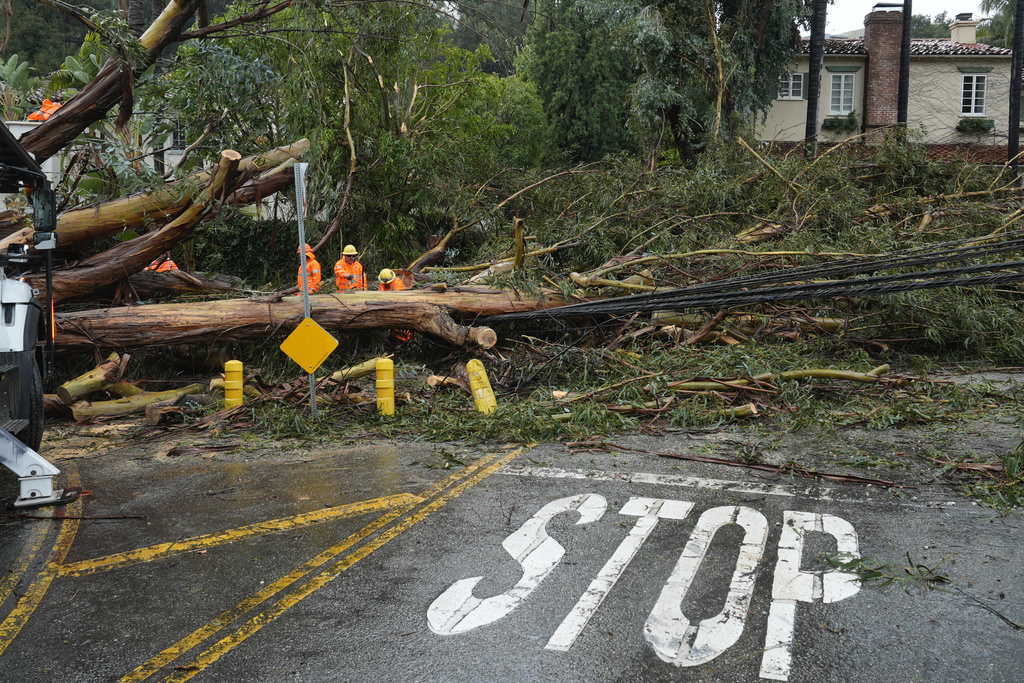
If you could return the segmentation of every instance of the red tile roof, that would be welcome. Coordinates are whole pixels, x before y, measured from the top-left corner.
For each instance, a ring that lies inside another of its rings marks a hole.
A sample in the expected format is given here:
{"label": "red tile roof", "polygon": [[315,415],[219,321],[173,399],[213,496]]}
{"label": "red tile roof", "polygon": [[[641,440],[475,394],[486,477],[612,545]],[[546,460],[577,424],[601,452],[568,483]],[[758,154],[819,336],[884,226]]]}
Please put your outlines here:
{"label": "red tile roof", "polygon": [[[968,56],[1009,57],[1012,53],[1011,49],[976,43],[957,43],[947,39],[911,39],[911,56]],[[824,54],[832,55],[866,56],[867,52],[864,47],[863,38],[826,38],[824,42]],[[802,54],[809,54],[809,39],[805,38],[802,41]]]}

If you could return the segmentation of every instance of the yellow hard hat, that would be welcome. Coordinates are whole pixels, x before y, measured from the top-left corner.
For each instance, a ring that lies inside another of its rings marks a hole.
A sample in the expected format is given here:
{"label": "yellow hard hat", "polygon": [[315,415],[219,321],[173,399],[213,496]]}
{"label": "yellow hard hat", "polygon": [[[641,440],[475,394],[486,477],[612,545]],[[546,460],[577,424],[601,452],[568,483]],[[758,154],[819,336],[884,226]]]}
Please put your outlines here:
{"label": "yellow hard hat", "polygon": [[383,283],[388,283],[395,279],[395,273],[390,269],[386,268],[379,272],[379,280]]}
{"label": "yellow hard hat", "polygon": [[343,255],[353,255],[353,256],[357,255],[357,250],[353,245],[349,244],[344,247],[343,251]]}

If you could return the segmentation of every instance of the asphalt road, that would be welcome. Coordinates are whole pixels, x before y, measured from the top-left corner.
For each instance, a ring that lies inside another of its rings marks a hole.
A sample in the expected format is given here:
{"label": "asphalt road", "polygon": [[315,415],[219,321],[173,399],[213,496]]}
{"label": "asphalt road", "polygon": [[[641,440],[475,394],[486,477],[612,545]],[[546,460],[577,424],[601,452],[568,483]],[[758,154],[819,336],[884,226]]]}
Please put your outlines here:
{"label": "asphalt road", "polygon": [[[1021,681],[1024,664],[1024,556],[1019,515],[998,517],[942,487],[899,472],[906,490],[798,477],[661,457],[657,453],[734,455],[744,449],[742,434],[614,438],[624,450],[573,453],[563,445],[472,447],[408,444],[212,452],[169,459],[150,446],[117,449],[85,459],[60,461],[58,446],[49,452],[71,484],[79,483],[93,493],[63,510],[39,510],[37,516],[64,515],[61,521],[8,517],[0,527],[0,680],[5,681],[740,681]],[[904,443],[867,444],[863,435],[775,442],[761,457],[784,462],[789,449],[820,450],[822,470],[837,470],[835,452],[908,447],[915,437],[903,433]],[[822,561],[822,553],[839,551],[900,578],[888,587],[862,582]],[[944,580],[930,588],[907,582],[907,571]],[[15,482],[0,479],[0,496],[13,497]],[[1018,435],[988,432],[976,438],[1008,439]],[[440,468],[446,459],[463,461],[466,467]]]}

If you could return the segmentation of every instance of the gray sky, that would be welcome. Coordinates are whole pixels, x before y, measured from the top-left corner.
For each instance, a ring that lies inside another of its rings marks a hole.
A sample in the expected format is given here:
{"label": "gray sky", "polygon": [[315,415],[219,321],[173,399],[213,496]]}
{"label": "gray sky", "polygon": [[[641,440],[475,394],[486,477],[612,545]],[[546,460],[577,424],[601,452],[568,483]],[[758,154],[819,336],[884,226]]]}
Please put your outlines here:
{"label": "gray sky", "polygon": [[[828,6],[826,29],[827,33],[841,33],[862,28],[864,18],[871,10],[878,0],[837,0]],[[925,15],[933,17],[946,11],[950,17],[960,13],[972,12],[975,20],[983,18],[978,0],[912,0],[912,14],[917,15]],[[883,0],[887,2],[894,2],[899,0]]]}

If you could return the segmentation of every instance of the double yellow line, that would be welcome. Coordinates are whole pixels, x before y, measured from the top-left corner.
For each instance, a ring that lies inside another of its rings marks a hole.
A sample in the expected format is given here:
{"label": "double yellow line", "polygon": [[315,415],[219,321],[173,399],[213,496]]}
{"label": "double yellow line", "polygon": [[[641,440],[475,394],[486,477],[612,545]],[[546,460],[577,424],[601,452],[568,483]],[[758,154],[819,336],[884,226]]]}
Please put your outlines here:
{"label": "double yellow line", "polygon": [[[518,448],[504,454],[496,453],[488,454],[425,492],[420,498],[395,508],[341,542],[326,550],[275,582],[263,588],[158,654],[122,678],[120,683],[136,683],[147,679],[215,635],[230,628],[230,632],[188,661],[175,667],[175,671],[162,679],[167,683],[181,683],[190,679],[302,600],[327,584],[346,570],[521,454],[524,449]],[[250,616],[250,612],[266,603],[279,594],[277,601]]]}
{"label": "double yellow line", "polygon": [[[20,632],[45,595],[50,585],[58,575],[60,564],[66,556],[77,531],[79,523],[77,519],[67,519],[62,522],[56,541],[45,566],[32,583],[17,604],[0,625],[0,656]],[[11,572],[0,587],[0,606],[5,601],[24,576],[40,551],[49,530],[49,523],[38,525],[31,533],[14,564]],[[81,516],[82,504],[80,499],[64,507],[64,514],[71,516]],[[78,486],[77,477],[73,471],[67,471],[69,486]]]}
{"label": "double yellow line", "polygon": [[[60,577],[79,576],[120,568],[188,552],[194,552],[252,537],[285,531],[327,521],[375,512],[385,512],[381,517],[240,602],[136,668],[121,679],[122,683],[140,682],[152,677],[165,667],[221,632],[228,633],[161,680],[172,682],[187,681],[306,597],[327,584],[346,570],[521,454],[523,447],[486,455],[419,495],[402,494],[246,526],[171,543],[165,543],[74,563],[63,564],[78,527],[77,519],[64,521],[47,563],[16,607],[0,625],[0,655],[16,636],[40,603],[53,580]],[[49,528],[41,526],[30,535],[9,579],[0,584],[0,603],[16,586],[42,547]],[[81,514],[81,500],[66,507],[68,516]]]}

